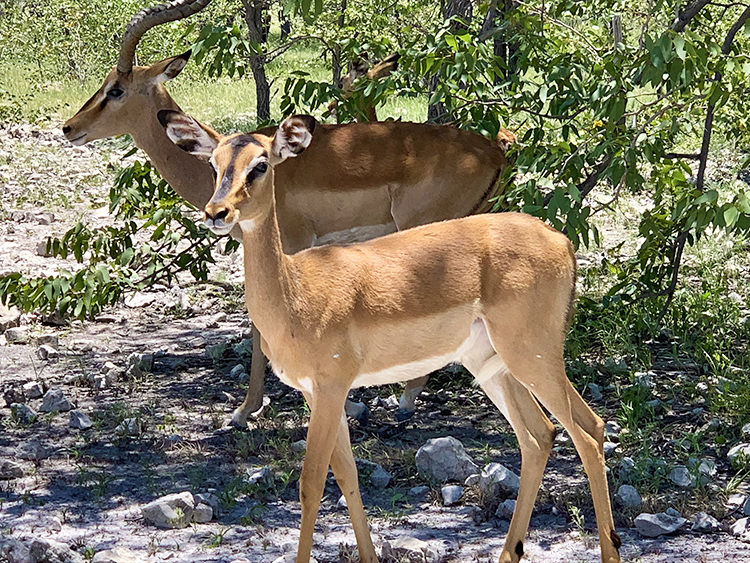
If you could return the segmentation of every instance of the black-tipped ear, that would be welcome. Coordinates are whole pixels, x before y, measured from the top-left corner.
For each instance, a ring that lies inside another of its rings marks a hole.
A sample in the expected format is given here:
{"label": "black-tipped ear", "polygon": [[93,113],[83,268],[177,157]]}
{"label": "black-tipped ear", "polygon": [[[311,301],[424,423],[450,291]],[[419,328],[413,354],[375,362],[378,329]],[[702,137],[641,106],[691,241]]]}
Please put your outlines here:
{"label": "black-tipped ear", "polygon": [[177,115],[181,115],[181,112],[173,110],[166,109],[162,109],[157,112],[157,118],[161,125],[166,128],[172,119]]}
{"label": "black-tipped ear", "polygon": [[309,145],[312,139],[312,135],[317,123],[314,117],[307,115],[296,115],[285,119],[278,127],[273,139],[272,148],[273,155],[279,162],[291,157],[295,157],[306,149]]}
{"label": "black-tipped ear", "polygon": [[162,83],[172,79],[179,75],[186,65],[193,51],[188,51],[184,53],[173,57],[171,57],[153,64],[148,70],[148,75],[157,83]]}

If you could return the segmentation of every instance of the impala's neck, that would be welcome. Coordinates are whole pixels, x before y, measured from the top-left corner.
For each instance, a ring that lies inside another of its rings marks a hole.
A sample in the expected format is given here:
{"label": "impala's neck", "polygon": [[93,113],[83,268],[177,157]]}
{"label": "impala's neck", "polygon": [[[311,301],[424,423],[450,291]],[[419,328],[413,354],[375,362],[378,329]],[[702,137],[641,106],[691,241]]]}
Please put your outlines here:
{"label": "impala's neck", "polygon": [[139,122],[143,125],[131,133],[136,145],[147,153],[153,165],[178,194],[197,208],[202,209],[212,196],[213,190],[213,178],[209,166],[194,156],[177,147],[168,137],[156,116],[157,109],[172,109],[179,110],[177,104],[171,98],[165,100],[155,109],[149,111]]}
{"label": "impala's neck", "polygon": [[294,292],[292,269],[292,259],[283,253],[276,213],[275,199],[271,193],[271,201],[267,207],[268,211],[258,216],[254,220],[241,222],[244,257],[245,279],[245,295],[248,312],[251,318],[266,339],[270,341],[278,331],[289,331],[288,327],[293,323],[293,314]]}

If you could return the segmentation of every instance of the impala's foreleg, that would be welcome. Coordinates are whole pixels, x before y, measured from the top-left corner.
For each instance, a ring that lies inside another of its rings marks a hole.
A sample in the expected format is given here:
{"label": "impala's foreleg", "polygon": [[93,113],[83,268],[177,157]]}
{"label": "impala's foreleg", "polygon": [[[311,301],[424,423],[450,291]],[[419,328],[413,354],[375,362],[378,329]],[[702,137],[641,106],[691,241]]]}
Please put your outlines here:
{"label": "impala's foreleg", "polygon": [[252,336],[253,344],[250,374],[246,396],[242,404],[233,412],[231,423],[233,426],[244,429],[247,427],[247,419],[249,415],[259,410],[262,406],[264,391],[264,383],[266,366],[268,361],[261,348],[261,335],[253,323],[252,330]]}
{"label": "impala's foreleg", "polygon": [[296,563],[309,563],[312,546],[314,527],[325,485],[328,470],[334,450],[337,446],[348,388],[334,385],[316,385],[312,393],[306,392],[304,394],[311,411],[310,420],[308,428],[306,452],[299,483],[301,510],[301,524]]}
{"label": "impala's foreleg", "polygon": [[499,408],[510,423],[517,437],[521,452],[521,464],[520,487],[517,496],[516,505],[504,546],[499,559],[500,563],[517,563],[523,554],[523,542],[527,532],[531,516],[548,458],[552,448],[556,432],[554,427],[529,391],[512,376],[497,355],[490,359],[477,374],[481,386],[493,402]]}
{"label": "impala's foreleg", "polygon": [[360,493],[357,469],[351,447],[348,425],[346,417],[342,416],[335,446],[331,459],[331,464],[337,483],[346,499],[349,513],[356,539],[361,563],[379,563],[377,558],[370,534]]}
{"label": "impala's foreleg", "polygon": [[408,381],[404,390],[399,400],[399,408],[396,414],[396,419],[399,421],[405,420],[413,416],[416,409],[415,400],[423,390],[430,376],[426,375],[419,378]]}

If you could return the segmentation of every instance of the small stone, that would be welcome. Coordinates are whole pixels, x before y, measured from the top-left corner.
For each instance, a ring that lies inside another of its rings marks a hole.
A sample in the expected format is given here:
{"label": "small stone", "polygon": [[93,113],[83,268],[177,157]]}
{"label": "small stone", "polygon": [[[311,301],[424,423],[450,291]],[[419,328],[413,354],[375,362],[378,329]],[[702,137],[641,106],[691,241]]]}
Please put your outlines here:
{"label": "small stone", "polygon": [[40,461],[49,457],[49,451],[38,441],[33,440],[17,446],[16,457],[31,461]]}
{"label": "small stone", "polygon": [[237,379],[241,379],[244,374],[245,376],[246,372],[245,368],[243,364],[239,364],[235,366],[234,366],[230,372],[230,377]]}
{"label": "small stone", "polygon": [[31,561],[38,562],[73,563],[84,563],[84,559],[81,555],[73,551],[68,545],[49,539],[37,538],[32,540],[29,546],[29,550]]}
{"label": "small stone", "polygon": [[0,460],[0,480],[9,480],[19,478],[24,476],[23,468],[19,465],[9,460]]}
{"label": "small stone", "polygon": [[443,500],[444,506],[451,506],[457,503],[463,495],[464,491],[464,488],[458,485],[446,485],[441,488],[441,493]]}
{"label": "small stone", "polygon": [[304,453],[306,450],[306,441],[304,440],[299,440],[297,441],[292,443],[290,447],[292,451],[299,454],[300,453]]}
{"label": "small stone", "polygon": [[0,302],[0,333],[4,333],[9,328],[16,327],[20,325],[21,314],[19,310],[15,307],[8,308]]}
{"label": "small stone", "polygon": [[209,318],[205,326],[209,329],[218,328],[220,323],[226,322],[228,316],[223,312],[219,312]]}
{"label": "small stone", "polygon": [[417,452],[416,457],[417,469],[419,473],[440,482],[454,481],[463,482],[470,474],[479,473],[479,469],[468,454],[460,441],[452,437],[445,437],[428,440]]}
{"label": "small stone", "polygon": [[520,477],[501,464],[497,463],[489,463],[482,471],[480,475],[479,488],[486,497],[493,498],[500,493],[508,495],[516,495],[520,487]]}
{"label": "small stone", "polygon": [[154,362],[154,354],[148,353],[133,353],[129,355],[125,372],[129,376],[135,376],[137,377],[152,371]]}
{"label": "small stone", "polygon": [[359,420],[364,413],[368,411],[368,407],[362,402],[347,401],[345,405],[345,412],[346,416],[354,420]]}
{"label": "small stone", "polygon": [[617,438],[621,431],[621,426],[615,421],[607,421],[605,424],[605,436],[608,438]]}
{"label": "small stone", "polygon": [[686,523],[685,519],[672,516],[665,513],[652,514],[642,513],[637,516],[634,521],[637,531],[642,535],[646,537],[656,537],[660,535],[672,533],[676,531]]}
{"label": "small stone", "polygon": [[713,533],[721,530],[721,526],[718,520],[704,512],[700,512],[695,515],[693,524],[690,530],[705,533]]}
{"label": "small stone", "polygon": [[348,508],[348,504],[344,495],[341,495],[337,502],[337,508],[340,509],[346,509]]}
{"label": "small stone", "polygon": [[57,349],[52,346],[47,344],[43,344],[37,348],[36,355],[41,360],[53,360],[59,358],[59,353]]}
{"label": "small stone", "polygon": [[3,390],[3,397],[5,402],[8,407],[15,403],[22,403],[27,399],[21,387],[15,386],[8,387]]}
{"label": "small stone", "polygon": [[145,557],[141,558],[137,553],[127,548],[118,546],[113,549],[97,552],[94,556],[90,563],[141,563],[145,561]]}
{"label": "small stone", "polygon": [[40,412],[67,412],[73,408],[73,404],[65,396],[61,388],[51,388],[45,393],[41,407],[39,408]]}
{"label": "small stone", "polygon": [[479,486],[481,475],[477,473],[470,475],[466,478],[464,482],[464,486],[468,487]]}
{"label": "small stone", "polygon": [[51,346],[55,348],[59,348],[59,338],[57,334],[53,333],[46,333],[40,335],[36,337],[36,343],[39,345],[47,345]]}
{"label": "small stone", "polygon": [[639,508],[642,504],[642,499],[636,488],[630,485],[624,484],[619,487],[615,495],[615,499],[622,505],[629,508]]}
{"label": "small stone", "polygon": [[136,436],[141,434],[142,430],[142,426],[141,421],[137,418],[125,418],[115,429],[116,433],[122,436]]}
{"label": "small stone", "polygon": [[646,372],[638,372],[634,373],[634,384],[642,387],[649,388],[654,388],[656,385],[654,379],[658,375],[652,371]]}
{"label": "small stone", "polygon": [[272,488],[274,483],[274,478],[272,470],[268,467],[255,468],[257,469],[249,469],[244,480],[248,485],[258,485],[264,488]]}
{"label": "small stone", "polygon": [[370,477],[370,481],[373,486],[377,489],[385,489],[390,483],[393,477],[393,476],[382,467],[379,464],[372,473]]}
{"label": "small stone", "polygon": [[23,386],[24,394],[29,399],[35,399],[43,396],[44,392],[42,385],[35,381],[25,383]]}
{"label": "small stone", "polygon": [[587,387],[593,400],[598,401],[602,400],[603,397],[602,392],[602,387],[595,383],[589,383]]}
{"label": "small stone", "polygon": [[507,520],[511,520],[516,506],[516,500],[512,499],[508,499],[501,503],[495,513],[497,517]]}
{"label": "small stone", "polygon": [[235,345],[233,349],[236,355],[241,358],[243,357],[248,358],[252,356],[252,340],[248,338],[245,338]]}
{"label": "small stone", "polygon": [[679,465],[673,468],[668,477],[672,482],[680,487],[689,488],[695,485],[695,478],[691,475],[689,470],[685,466]]}
{"label": "small stone", "polygon": [[70,410],[70,418],[69,427],[76,429],[85,430],[92,427],[93,423],[89,417],[84,413],[80,411],[76,410]]}
{"label": "small stone", "polygon": [[612,455],[619,446],[620,445],[614,442],[606,441],[605,441],[603,445],[603,450],[605,457],[608,457]]}
{"label": "small stone", "polygon": [[29,424],[33,423],[37,416],[38,416],[36,412],[27,405],[22,403],[12,403],[10,407],[13,418],[23,424]]}
{"label": "small stone", "polygon": [[211,521],[213,517],[213,511],[211,507],[206,504],[200,503],[196,505],[193,514],[193,521],[197,523],[206,523]]}
{"label": "small stone", "polygon": [[[275,559],[272,563],[296,563],[296,552],[289,552]],[[310,559],[310,563],[317,563],[317,560],[311,556]]]}
{"label": "small stone", "polygon": [[208,506],[212,509],[212,513],[215,518],[221,514],[221,502],[219,498],[214,494],[209,492],[210,493],[202,493],[194,495],[195,502],[199,504],[203,504]]}
{"label": "small stone", "polygon": [[420,500],[426,497],[430,493],[430,488],[423,485],[421,486],[412,487],[408,492],[407,495],[412,498]]}
{"label": "small stone", "polygon": [[29,331],[27,327],[12,327],[5,330],[4,334],[6,341],[10,344],[24,344],[29,342]]}
{"label": "small stone", "polygon": [[164,496],[141,507],[141,514],[146,522],[160,528],[173,529],[187,527],[192,520],[193,514],[195,507],[195,501],[191,493],[185,492]]}
{"label": "small stone", "polygon": [[750,517],[743,517],[736,521],[730,528],[731,533],[736,536],[740,537],[741,540],[746,541],[750,541]]}
{"label": "small stone", "polygon": [[677,518],[682,518],[682,514],[678,511],[675,509],[671,507],[670,507],[666,509],[665,513],[670,516]]}
{"label": "small stone", "polygon": [[749,496],[747,497],[746,497],[742,506],[742,514],[746,516],[750,516],[750,496]]}
{"label": "small stone", "polygon": [[732,511],[739,508],[743,506],[744,504],[750,497],[741,493],[736,493],[729,496],[726,505],[729,510]]}
{"label": "small stone", "polygon": [[125,299],[124,303],[126,307],[133,308],[137,308],[144,307],[152,303],[157,299],[157,295],[152,293],[147,293],[137,292]]}
{"label": "small stone", "polygon": [[749,437],[750,437],[750,423],[746,423],[748,424],[743,425],[741,431],[744,436]]}
{"label": "small stone", "polygon": [[429,543],[412,537],[402,536],[395,539],[383,542],[383,546],[381,552],[381,561],[412,561],[422,563],[437,563],[444,558],[445,553],[441,553],[435,550],[436,542]]}
{"label": "small stone", "polygon": [[112,324],[120,322],[120,318],[114,315],[102,314],[104,315],[98,315],[95,319],[96,322],[104,324]]}
{"label": "small stone", "polygon": [[730,461],[744,457],[745,459],[750,460],[750,443],[741,443],[734,446],[728,451],[727,456]]}
{"label": "small stone", "polygon": [[231,348],[227,342],[218,342],[220,343],[206,345],[204,354],[215,362],[217,362],[223,358]]}
{"label": "small stone", "polygon": [[202,336],[195,336],[197,337],[190,338],[185,341],[183,347],[188,349],[201,348],[205,347],[207,344],[207,340]]}

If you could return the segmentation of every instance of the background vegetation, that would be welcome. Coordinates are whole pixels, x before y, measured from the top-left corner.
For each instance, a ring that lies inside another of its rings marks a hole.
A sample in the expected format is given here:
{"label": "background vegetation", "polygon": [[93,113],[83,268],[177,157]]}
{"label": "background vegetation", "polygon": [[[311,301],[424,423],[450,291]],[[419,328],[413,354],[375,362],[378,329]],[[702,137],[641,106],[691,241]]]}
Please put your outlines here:
{"label": "background vegetation", "polygon": [[[145,64],[193,47],[194,61],[170,89],[183,107],[220,129],[250,128],[294,112],[310,112],[324,120],[333,120],[328,104],[336,99],[338,120],[356,118],[361,98],[377,105],[380,118],[445,121],[492,137],[501,125],[518,133],[516,179],[496,210],[519,209],[539,216],[566,232],[585,257],[578,310],[569,342],[570,369],[580,390],[592,383],[614,390],[619,418],[630,431],[631,445],[646,456],[650,437],[663,432],[674,402],[707,409],[721,421],[718,427],[693,432],[698,445],[721,447],[739,440],[741,425],[750,421],[749,268],[747,235],[750,225],[747,160],[750,120],[748,108],[750,3],[652,1],[638,4],[614,0],[515,2],[340,0],[243,1],[215,0],[202,14],[148,33],[137,52]],[[119,232],[89,232],[84,225],[49,246],[55,253],[76,253],[87,265],[64,282],[60,278],[28,279],[20,274],[0,278],[1,298],[29,309],[64,310],[79,316],[90,315],[117,300],[122,293],[182,267],[205,279],[212,241],[175,207],[174,197],[150,167],[140,163],[122,171],[111,195],[113,209],[125,221]],[[84,1],[4,0],[0,13],[0,120],[59,120],[72,114],[91,93],[114,62],[125,21],[148,2],[130,0]],[[381,82],[357,82],[353,96],[345,97],[339,81],[347,66],[365,52],[375,61],[394,51],[401,54],[399,71]],[[659,391],[637,385],[637,376],[666,363],[682,375]],[[110,242],[145,226],[158,231],[154,243],[131,252]],[[190,241],[189,253],[202,249],[199,263],[175,243],[181,236]],[[123,205],[130,198],[153,201],[151,206]]]}

